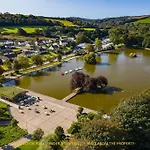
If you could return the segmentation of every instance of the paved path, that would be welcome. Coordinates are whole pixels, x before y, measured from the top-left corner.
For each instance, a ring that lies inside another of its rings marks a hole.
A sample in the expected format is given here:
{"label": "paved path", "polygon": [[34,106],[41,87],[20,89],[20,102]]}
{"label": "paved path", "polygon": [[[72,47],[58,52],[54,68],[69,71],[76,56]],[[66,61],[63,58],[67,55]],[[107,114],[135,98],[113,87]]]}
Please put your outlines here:
{"label": "paved path", "polygon": [[18,108],[18,105],[8,101],[0,98],[0,102],[2,102],[12,107],[17,108]]}
{"label": "paved path", "polygon": [[5,145],[5,146],[0,148],[0,150],[13,150],[13,149],[18,147],[26,143],[31,140],[31,135],[27,135],[27,136],[21,138],[13,142],[8,144],[9,145]]}

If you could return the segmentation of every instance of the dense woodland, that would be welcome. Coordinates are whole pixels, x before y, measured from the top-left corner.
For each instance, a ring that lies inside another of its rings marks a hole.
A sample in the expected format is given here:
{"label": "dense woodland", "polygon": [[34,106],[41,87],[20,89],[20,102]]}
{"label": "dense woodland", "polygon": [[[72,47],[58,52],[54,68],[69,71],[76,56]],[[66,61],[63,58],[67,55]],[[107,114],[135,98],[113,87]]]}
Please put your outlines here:
{"label": "dense woodland", "polygon": [[[127,23],[130,23],[136,21],[140,19],[140,16],[139,18],[137,17],[133,17],[126,16],[122,17],[111,18],[99,19],[91,19],[77,18],[71,17],[73,18],[68,18],[66,19],[74,23],[75,24],[76,24],[83,27],[91,27],[106,28],[110,28],[114,26],[123,25]],[[143,17],[144,19],[144,16]]]}
{"label": "dense woodland", "polygon": [[42,26],[46,25],[44,26],[49,26],[62,25],[61,23],[57,22],[53,22],[49,19],[45,19],[44,17],[39,16],[29,15],[15,14],[3,13],[5,14],[0,14],[0,26],[28,26],[32,25],[37,26],[42,25]]}
{"label": "dense woodland", "polygon": [[114,44],[120,44],[122,43],[126,45],[126,47],[135,47],[139,48],[144,47],[150,48],[150,24],[136,24],[133,23],[125,25],[115,27],[110,29],[109,32],[109,36],[111,40]]}

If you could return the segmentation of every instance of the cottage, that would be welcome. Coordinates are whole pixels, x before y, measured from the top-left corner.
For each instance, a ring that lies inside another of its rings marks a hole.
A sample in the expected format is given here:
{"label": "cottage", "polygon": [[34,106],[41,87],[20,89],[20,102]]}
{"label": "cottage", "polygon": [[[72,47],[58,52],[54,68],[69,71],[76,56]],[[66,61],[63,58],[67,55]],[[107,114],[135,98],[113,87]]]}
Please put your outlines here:
{"label": "cottage", "polygon": [[8,53],[4,53],[4,56],[10,59],[13,59],[17,57],[17,54],[13,52],[6,52]]}
{"label": "cottage", "polygon": [[56,43],[55,43],[48,49],[52,50],[56,50],[59,49],[59,45]]}
{"label": "cottage", "polygon": [[28,56],[26,57],[30,57],[36,54],[35,53],[34,51],[24,49],[22,53],[22,54]]}

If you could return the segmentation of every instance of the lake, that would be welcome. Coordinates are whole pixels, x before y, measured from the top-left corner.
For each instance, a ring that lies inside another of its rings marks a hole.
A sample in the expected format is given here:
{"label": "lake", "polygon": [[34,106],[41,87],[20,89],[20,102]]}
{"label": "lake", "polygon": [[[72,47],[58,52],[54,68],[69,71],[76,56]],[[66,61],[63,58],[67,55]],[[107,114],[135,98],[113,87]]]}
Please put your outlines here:
{"label": "lake", "polygon": [[[80,70],[84,73],[94,77],[101,75],[105,76],[108,80],[108,84],[109,94],[93,94],[89,93],[79,94],[68,102],[75,104],[96,110],[103,109],[107,113],[109,113],[111,109],[118,105],[119,101],[125,98],[130,97],[135,94],[140,92],[150,87],[150,51],[140,50],[135,50],[127,49],[119,52],[119,54],[103,54],[99,57],[98,55],[96,60],[102,60],[96,65],[90,65],[84,64],[83,58],[77,58],[64,63],[63,63],[61,67],[55,67],[50,71],[44,73],[44,75],[32,77],[30,76],[25,76],[19,80],[19,86],[27,89],[47,95],[61,100],[66,96],[71,93],[70,86],[71,74],[68,74],[61,77],[61,73],[67,71],[72,70],[79,67],[83,67],[83,70]],[[128,54],[135,52],[138,57],[136,58],[130,58]]]}

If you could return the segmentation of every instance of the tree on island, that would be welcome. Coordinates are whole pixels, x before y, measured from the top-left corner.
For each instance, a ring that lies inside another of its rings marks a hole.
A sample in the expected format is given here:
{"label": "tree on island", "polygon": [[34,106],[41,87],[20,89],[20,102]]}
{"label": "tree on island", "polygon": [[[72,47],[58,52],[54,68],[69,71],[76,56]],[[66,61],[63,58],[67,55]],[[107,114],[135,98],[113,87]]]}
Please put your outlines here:
{"label": "tree on island", "polygon": [[85,55],[84,58],[85,62],[88,64],[96,64],[96,57],[94,53],[95,52],[90,52],[90,53]]}
{"label": "tree on island", "polygon": [[96,78],[92,78],[87,75],[86,75],[83,73],[79,72],[75,72],[72,76],[71,83],[70,82],[71,86],[72,91],[73,90],[77,88],[81,88],[83,91],[88,92],[93,91],[97,91],[99,88],[100,90],[106,86],[107,86],[108,82],[108,81],[105,77],[101,76],[100,76]]}

